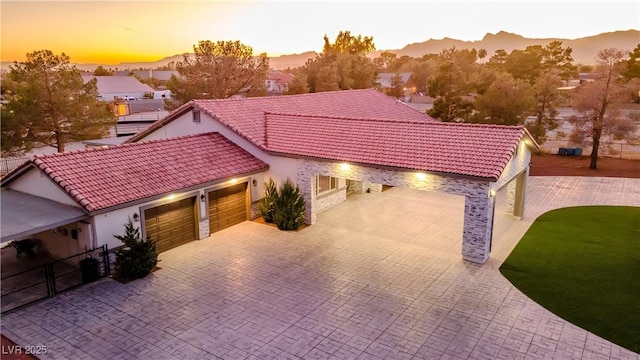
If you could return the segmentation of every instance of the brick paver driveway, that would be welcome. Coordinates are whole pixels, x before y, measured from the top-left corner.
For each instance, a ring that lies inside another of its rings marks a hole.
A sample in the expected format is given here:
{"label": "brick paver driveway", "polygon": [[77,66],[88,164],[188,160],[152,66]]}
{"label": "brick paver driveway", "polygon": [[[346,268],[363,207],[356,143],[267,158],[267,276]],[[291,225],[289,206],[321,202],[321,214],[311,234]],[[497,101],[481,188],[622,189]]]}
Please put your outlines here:
{"label": "brick paver driveway", "polygon": [[161,269],[146,278],[123,285],[108,278],[3,316],[1,332],[21,345],[47,345],[48,353],[40,358],[81,359],[296,359],[619,359],[639,359],[637,355],[568,323],[535,304],[504,279],[497,269],[536,216],[552,208],[585,204],[640,204],[640,179],[564,178],[531,178],[525,220],[514,221],[504,214],[504,195],[499,194],[493,250],[490,260],[483,266],[462,261],[460,251],[464,198],[444,194],[392,189],[382,194],[364,194],[351,197],[348,202],[320,215],[317,224],[297,232],[283,232],[266,225],[247,222],[162,254]]}

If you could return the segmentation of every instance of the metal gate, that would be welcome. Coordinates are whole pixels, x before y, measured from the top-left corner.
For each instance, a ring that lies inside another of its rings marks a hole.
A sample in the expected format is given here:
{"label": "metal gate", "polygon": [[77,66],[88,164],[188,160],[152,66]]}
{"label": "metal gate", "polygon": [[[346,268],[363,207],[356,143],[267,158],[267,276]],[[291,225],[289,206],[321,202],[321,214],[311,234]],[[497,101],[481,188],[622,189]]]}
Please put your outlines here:
{"label": "metal gate", "polygon": [[75,287],[84,283],[91,282],[110,275],[110,262],[107,244],[103,246],[61,259],[53,260],[28,270],[0,278],[1,296],[1,312],[3,313],[31,303],[44,298],[52,297],[56,294]]}

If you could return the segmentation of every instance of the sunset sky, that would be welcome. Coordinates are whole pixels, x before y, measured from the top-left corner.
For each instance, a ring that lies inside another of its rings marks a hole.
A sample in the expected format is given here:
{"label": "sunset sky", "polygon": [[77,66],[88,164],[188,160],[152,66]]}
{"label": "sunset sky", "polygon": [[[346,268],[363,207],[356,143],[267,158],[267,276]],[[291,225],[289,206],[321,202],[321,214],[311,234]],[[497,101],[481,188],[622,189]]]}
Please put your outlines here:
{"label": "sunset sky", "polygon": [[65,52],[74,63],[93,63],[114,64],[130,61],[154,61],[165,57],[192,51],[192,47],[200,40],[239,40],[252,47],[256,53],[265,52],[271,56],[321,50],[325,33],[333,40],[340,30],[373,37],[377,49],[386,50],[403,48],[407,44],[446,37],[470,41],[479,40],[488,32],[506,31],[532,38],[577,38],[618,30],[640,29],[640,0],[612,1],[456,1],[414,1],[402,2],[380,1],[159,1],[135,2],[131,1],[9,1],[1,0],[1,61],[23,61],[26,53],[47,48],[55,53]]}

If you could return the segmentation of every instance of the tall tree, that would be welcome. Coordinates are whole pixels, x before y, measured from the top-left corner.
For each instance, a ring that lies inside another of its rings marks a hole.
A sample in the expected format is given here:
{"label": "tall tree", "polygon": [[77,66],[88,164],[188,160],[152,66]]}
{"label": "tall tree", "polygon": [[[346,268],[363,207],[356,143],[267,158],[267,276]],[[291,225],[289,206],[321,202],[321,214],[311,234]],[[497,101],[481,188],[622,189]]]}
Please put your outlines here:
{"label": "tall tree", "polygon": [[557,108],[563,98],[562,94],[558,87],[561,81],[561,77],[555,70],[542,73],[536,81],[532,88],[535,101],[534,110],[536,118],[534,122],[527,124],[527,128],[539,145],[543,143],[547,140],[546,132],[557,128],[558,124],[556,117],[558,113]]}
{"label": "tall tree", "polygon": [[629,57],[621,73],[625,80],[630,83],[631,87],[635,87],[637,91],[635,95],[635,100],[640,103],[640,44],[638,44],[634,50],[629,53]]}
{"label": "tall tree", "polygon": [[507,73],[501,73],[496,78],[483,95],[478,95],[474,103],[477,112],[474,116],[474,122],[483,123],[514,125],[518,124],[523,125],[527,116],[531,111],[535,103],[531,86],[525,80],[517,80]]}
{"label": "tall tree", "polygon": [[64,54],[56,55],[48,49],[28,53],[26,62],[17,62],[12,65],[2,84],[2,92],[8,103],[1,105],[2,139],[2,154],[16,154],[41,146],[51,146],[63,153],[68,142],[99,138],[105,135],[116,120],[114,115],[103,101],[98,100],[98,93],[95,79],[86,83],[82,79],[81,72],[71,64],[68,56]]}
{"label": "tall tree", "polygon": [[[628,125],[615,109],[614,105],[619,102],[628,101],[630,97],[630,90],[626,83],[621,79],[620,74],[624,67],[625,52],[615,48],[607,48],[599,51],[596,57],[596,71],[598,75],[597,79],[578,88],[574,109],[580,113],[569,120],[575,125],[571,135],[571,139],[575,142],[590,136],[593,145],[590,157],[590,169],[597,169],[598,154],[600,147],[602,135],[611,132],[617,132],[621,129],[629,129]],[[617,137],[624,136],[624,132],[618,133]]]}
{"label": "tall tree", "polygon": [[403,97],[405,92],[405,82],[404,82],[401,74],[397,73],[395,73],[391,78],[391,87],[389,90],[388,95],[397,98]]}
{"label": "tall tree", "polygon": [[[331,43],[328,37],[324,36],[324,43],[323,52],[314,58],[307,61],[305,67],[310,92],[370,88],[374,86],[377,73],[375,63],[365,55],[376,49],[372,37],[352,36],[349,31],[340,31],[335,41]],[[337,79],[336,84],[328,83]]]}
{"label": "tall tree", "polygon": [[569,47],[563,48],[561,41],[556,40],[551,42],[542,49],[542,67],[543,71],[556,71],[561,78],[561,79],[566,80],[573,78],[578,75],[577,68],[573,63],[572,52],[572,48]]}
{"label": "tall tree", "polygon": [[96,76],[113,76],[114,74],[114,70],[112,70],[108,69],[101,65],[100,65],[94,70],[93,75]]}
{"label": "tall tree", "polygon": [[486,59],[487,53],[486,49],[482,49],[484,48],[478,50],[478,57],[481,61],[481,63],[485,63],[484,62],[485,57]]}
{"label": "tall tree", "polygon": [[463,121],[467,119],[473,108],[472,103],[465,97],[473,91],[471,77],[479,65],[476,64],[477,54],[476,50],[458,50],[451,48],[441,52],[437,61],[439,64],[435,75],[430,78],[427,83],[428,96],[436,98],[432,107],[428,112],[429,115],[442,121]]}
{"label": "tall tree", "polygon": [[291,72],[294,77],[291,84],[290,84],[286,93],[288,95],[298,94],[309,93],[309,87],[307,81],[307,75],[303,68],[296,68]]}
{"label": "tall tree", "polygon": [[181,77],[172,76],[167,86],[172,92],[173,103],[170,107],[176,107],[193,99],[223,99],[239,94],[262,94],[269,67],[269,59],[265,53],[255,56],[251,47],[243,44],[239,41],[220,41],[214,42],[207,40],[194,45],[194,55],[184,54],[183,60],[175,66]]}

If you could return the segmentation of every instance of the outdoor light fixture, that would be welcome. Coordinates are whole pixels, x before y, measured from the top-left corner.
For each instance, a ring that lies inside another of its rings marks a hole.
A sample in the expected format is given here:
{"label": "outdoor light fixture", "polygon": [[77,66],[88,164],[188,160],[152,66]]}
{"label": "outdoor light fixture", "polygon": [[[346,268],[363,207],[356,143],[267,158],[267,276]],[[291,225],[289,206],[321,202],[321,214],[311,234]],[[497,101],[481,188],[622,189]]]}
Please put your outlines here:
{"label": "outdoor light fixture", "polygon": [[256,179],[253,179],[252,182],[253,186],[257,186],[258,183]]}
{"label": "outdoor light fixture", "polygon": [[345,171],[349,170],[350,166],[350,165],[346,163],[343,163],[340,165],[340,169],[344,171]]}
{"label": "outdoor light fixture", "polygon": [[203,202],[205,202],[206,198],[204,194],[203,194],[201,195],[200,196],[200,200]]}
{"label": "outdoor light fixture", "polygon": [[235,178],[231,179],[229,182],[232,184],[234,184],[238,182],[239,181]]}
{"label": "outdoor light fixture", "polygon": [[134,213],[133,216],[133,221],[135,222],[139,222],[140,218],[141,217],[137,214],[139,213]]}
{"label": "outdoor light fixture", "polygon": [[418,180],[422,181],[426,180],[427,177],[426,174],[422,173],[418,173],[415,175]]}
{"label": "outdoor light fixture", "polygon": [[492,198],[496,195],[496,191],[493,189],[492,188],[489,192],[489,197]]}

